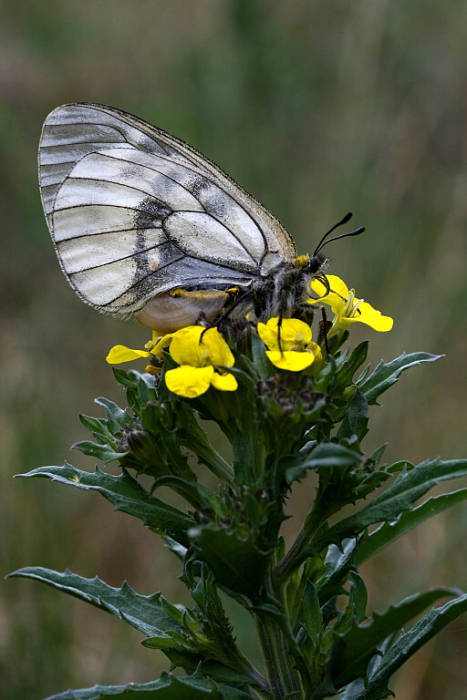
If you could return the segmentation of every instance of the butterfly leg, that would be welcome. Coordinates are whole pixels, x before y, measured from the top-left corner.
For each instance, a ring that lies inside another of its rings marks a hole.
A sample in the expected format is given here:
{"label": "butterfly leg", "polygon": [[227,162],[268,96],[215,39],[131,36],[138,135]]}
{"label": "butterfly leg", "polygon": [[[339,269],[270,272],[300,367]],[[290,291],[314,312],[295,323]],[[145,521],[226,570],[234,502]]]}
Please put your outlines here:
{"label": "butterfly leg", "polygon": [[324,307],[321,307],[322,319],[322,329],[326,354],[329,358],[329,350],[327,332],[328,324],[326,312]]}
{"label": "butterfly leg", "polygon": [[242,303],[252,296],[252,290],[247,290],[238,296],[232,304],[222,313],[220,317],[211,321],[203,332],[201,338],[206,330],[211,327],[218,326],[229,317],[234,310]]}
{"label": "butterfly leg", "polygon": [[288,290],[287,288],[283,288],[280,293],[279,311],[277,329],[277,335],[278,347],[280,351],[281,355],[283,355],[283,352],[281,338],[281,329],[286,303],[287,298]]}

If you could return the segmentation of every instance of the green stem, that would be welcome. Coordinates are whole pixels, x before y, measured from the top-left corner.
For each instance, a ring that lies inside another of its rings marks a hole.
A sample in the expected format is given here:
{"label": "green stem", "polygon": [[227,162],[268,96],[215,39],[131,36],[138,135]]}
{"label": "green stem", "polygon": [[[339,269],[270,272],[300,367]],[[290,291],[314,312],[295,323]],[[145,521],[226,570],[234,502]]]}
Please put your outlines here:
{"label": "green stem", "polygon": [[259,687],[263,691],[269,691],[269,685],[267,679],[260,673],[256,667],[251,664],[243,653],[237,648],[238,665],[239,669],[251,678]]}
{"label": "green stem", "polygon": [[271,622],[264,618],[258,619],[257,620],[258,631],[269,677],[273,693],[275,698],[281,699],[285,698],[285,689],[280,667],[280,655],[277,646],[277,641],[275,631]]}
{"label": "green stem", "polygon": [[199,445],[196,450],[196,454],[199,460],[203,462],[209,468],[211,472],[221,480],[225,480],[229,482],[233,482],[234,474],[232,468],[228,462],[210,445],[206,447]]}
{"label": "green stem", "polygon": [[272,690],[276,699],[303,700],[304,696],[299,675],[296,670],[296,666],[301,666],[300,659],[297,658],[300,654],[288,624],[282,585],[274,579],[271,570],[267,577],[267,587],[270,595],[282,603],[283,614],[278,619],[266,613],[258,614],[257,623],[259,635],[265,659]]}
{"label": "green stem", "polygon": [[302,529],[290,549],[282,560],[277,566],[275,570],[275,574],[280,581],[286,581],[289,576],[300,566],[309,554],[308,548],[308,544],[310,537],[309,533],[304,529]]}
{"label": "green stem", "polygon": [[287,580],[287,579],[313,552],[322,549],[325,544],[319,541],[318,535],[323,532],[321,526],[325,524],[327,519],[337,510],[335,503],[326,509],[320,509],[318,502],[314,507],[296,538],[290,549],[282,560],[275,568],[274,574],[282,584]]}

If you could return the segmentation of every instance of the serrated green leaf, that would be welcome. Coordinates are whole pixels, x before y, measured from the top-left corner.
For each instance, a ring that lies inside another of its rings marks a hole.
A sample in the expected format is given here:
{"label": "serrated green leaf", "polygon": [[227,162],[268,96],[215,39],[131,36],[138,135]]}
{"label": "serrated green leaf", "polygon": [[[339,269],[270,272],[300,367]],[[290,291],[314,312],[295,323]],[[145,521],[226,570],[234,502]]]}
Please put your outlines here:
{"label": "serrated green leaf", "polygon": [[290,484],[295,480],[304,478],[308,469],[335,468],[341,468],[353,466],[361,462],[362,456],[346,447],[337,443],[330,442],[317,444],[311,452],[305,455],[301,453],[290,457],[286,457],[281,460],[282,469],[285,469],[285,476],[286,482]]}
{"label": "serrated green leaf", "polygon": [[304,592],[303,601],[303,621],[306,632],[310,640],[315,646],[318,644],[320,636],[323,630],[323,622],[317,590],[315,586],[311,582],[307,582]]}
{"label": "serrated green leaf", "polygon": [[225,685],[221,684],[219,688],[221,694],[222,700],[250,700],[253,696],[249,693],[247,693],[238,688]]}
{"label": "serrated green leaf", "polygon": [[348,406],[347,412],[338,431],[337,435],[338,439],[350,438],[356,436],[359,442],[361,441],[368,431],[368,401],[362,392],[357,389]]}
{"label": "serrated green leaf", "polygon": [[106,419],[98,418],[86,415],[87,414],[80,414],[79,417],[80,421],[86,428],[92,432],[94,436],[100,438],[107,443],[113,443],[115,439],[113,433],[109,430]]}
{"label": "serrated green leaf", "polygon": [[94,472],[82,471],[66,463],[62,466],[39,467],[19,476],[27,478],[34,477],[43,477],[82,489],[97,491],[113,504],[116,509],[138,518],[148,527],[159,534],[168,534],[173,536],[183,544],[188,544],[187,530],[195,524],[192,519],[177,509],[152,496],[134,479],[126,471],[118,476],[111,475],[98,469]]}
{"label": "serrated green leaf", "polygon": [[369,458],[369,461],[376,467],[378,466],[381,460],[383,454],[387,446],[387,443],[384,443],[373,451]]}
{"label": "serrated green leaf", "polygon": [[105,408],[108,423],[111,431],[115,433],[123,427],[130,419],[126,411],[122,409],[114,402],[104,397],[96,397],[95,403]]}
{"label": "serrated green leaf", "polygon": [[364,580],[361,577],[357,572],[351,571],[349,575],[350,586],[349,605],[353,619],[359,624],[363,622],[366,618],[366,609],[368,598],[368,594]]}
{"label": "serrated green leaf", "polygon": [[[374,655],[370,661],[367,672],[367,676],[373,675],[377,670],[381,664],[382,658],[388,649],[397,637],[397,634],[388,636],[377,648]],[[347,688],[338,695],[338,700],[356,700],[363,697],[363,695],[367,678],[360,677],[345,687]],[[386,691],[379,697],[382,698],[386,697],[392,693]]]}
{"label": "serrated green leaf", "polygon": [[362,382],[358,382],[360,391],[365,395],[370,405],[377,403],[376,399],[385,391],[397,381],[403,371],[409,368],[425,362],[433,362],[444,356],[440,355],[435,355],[428,353],[418,352],[408,354],[404,353],[397,358],[388,363],[381,362],[377,365],[372,373]]}
{"label": "serrated green leaf", "polygon": [[193,543],[200,558],[207,563],[214,575],[216,582],[231,591],[245,595],[254,602],[260,600],[263,593],[262,589],[266,568],[270,557],[269,553],[261,551],[257,546],[251,536],[239,537],[235,531],[229,531],[224,528],[213,525],[210,525],[193,531]]}
{"label": "serrated green leaf", "polygon": [[105,463],[121,459],[125,456],[126,452],[116,452],[111,446],[95,443],[86,439],[85,441],[80,441],[72,445],[72,449],[77,449],[87,456],[95,457]]}
{"label": "serrated green leaf", "polygon": [[355,539],[343,540],[341,544],[342,549],[333,544],[329,546],[325,559],[323,575],[317,581],[321,606],[328,600],[339,593],[341,589],[343,580],[346,578],[349,571],[353,565],[353,558],[357,543]]}
{"label": "serrated green leaf", "polygon": [[119,588],[114,588],[97,577],[91,579],[80,576],[69,571],[60,572],[41,567],[24,567],[7,575],[11,577],[20,577],[34,579],[40,581],[80,599],[121,619],[148,636],[160,634],[165,636],[169,632],[173,631],[180,632],[182,628],[180,624],[184,613],[183,609],[170,604],[159,592],[148,596],[136,593],[126,582]]}
{"label": "serrated green leaf", "polygon": [[374,554],[406,533],[427,519],[467,499],[467,487],[453,492],[448,493],[429,499],[412,510],[406,511],[401,515],[397,521],[384,523],[370,534],[366,533],[360,541],[355,554],[355,565],[358,566]]}
{"label": "serrated green leaf", "polygon": [[337,687],[346,684],[364,674],[368,664],[375,651],[376,647],[389,635],[399,630],[409,621],[418,615],[427,607],[443,597],[454,595],[458,595],[458,591],[450,588],[437,588],[425,592],[412,595],[406,598],[396,605],[390,607],[382,613],[375,612],[370,623],[363,626],[354,624],[345,634],[337,633],[331,661],[331,670],[334,681]]}
{"label": "serrated green leaf", "polygon": [[127,371],[116,368],[113,368],[114,375],[117,381],[125,387],[127,396],[127,400],[131,408],[139,415],[140,410],[148,401],[156,399],[155,383],[155,379],[153,375],[146,373],[140,373],[135,370]]}
{"label": "serrated green leaf", "polygon": [[343,538],[348,537],[360,532],[369,525],[378,522],[395,520],[403,512],[412,508],[413,504],[431,488],[442,481],[467,475],[467,459],[461,460],[445,460],[436,459],[429,461],[424,461],[408,471],[401,472],[393,482],[382,493],[359,512],[339,522],[327,530],[323,536],[323,541],[319,543],[319,547]]}
{"label": "serrated green leaf", "polygon": [[452,621],[467,611],[467,594],[464,594],[438,608],[429,611],[407,632],[402,634],[383,656],[381,662],[369,677],[366,687],[362,690],[361,686],[355,685],[355,692],[351,693],[349,688],[346,693],[345,700],[380,700],[388,695],[387,684],[392,674],[406,662],[415,652]]}
{"label": "serrated green leaf", "polygon": [[211,489],[197,482],[188,481],[177,476],[164,476],[155,480],[152,490],[153,493],[159,488],[165,486],[171,488],[177,493],[187,500],[196,509],[211,508],[216,513],[220,513],[219,504],[215,494]]}
{"label": "serrated green leaf", "polygon": [[178,542],[172,538],[168,536],[164,536],[163,539],[167,548],[171,551],[184,563],[187,552],[187,547],[185,547]]}
{"label": "serrated green leaf", "polygon": [[45,700],[98,700],[104,696],[127,697],[136,697],[140,700],[189,700],[201,700],[206,697],[212,700],[220,700],[222,696],[214,683],[197,672],[190,676],[176,676],[164,672],[158,680],[145,683],[131,683],[123,685],[106,686],[98,685],[84,689],[70,690],[51,696]]}
{"label": "serrated green leaf", "polygon": [[313,450],[306,461],[310,468],[335,467],[346,467],[353,466],[361,462],[362,456],[356,452],[340,444],[332,442],[318,444]]}
{"label": "serrated green leaf", "polygon": [[120,368],[112,367],[112,371],[116,380],[122,385],[126,388],[132,387],[136,386],[136,379],[134,373],[124,370]]}
{"label": "serrated green leaf", "polygon": [[367,357],[368,349],[368,341],[364,341],[356,346],[340,368],[336,373],[333,388],[334,391],[341,391],[352,382],[352,379],[356,371],[363,363]]}

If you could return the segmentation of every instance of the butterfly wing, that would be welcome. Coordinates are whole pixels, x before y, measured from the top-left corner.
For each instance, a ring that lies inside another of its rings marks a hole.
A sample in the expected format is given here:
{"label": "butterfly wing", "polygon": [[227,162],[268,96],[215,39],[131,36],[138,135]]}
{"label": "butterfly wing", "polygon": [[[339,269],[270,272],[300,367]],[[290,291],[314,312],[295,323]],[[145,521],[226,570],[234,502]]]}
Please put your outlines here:
{"label": "butterfly wing", "polygon": [[81,298],[99,310],[120,316],[139,310],[150,298],[179,287],[206,288],[237,285],[245,288],[256,278],[265,275],[276,265],[295,256],[294,242],[278,221],[253,198],[232,181],[223,171],[192,148],[163,131],[131,115],[115,109],[90,103],[76,103],[59,107],[46,117],[39,146],[39,174],[42,203],[60,263],[71,285]]}

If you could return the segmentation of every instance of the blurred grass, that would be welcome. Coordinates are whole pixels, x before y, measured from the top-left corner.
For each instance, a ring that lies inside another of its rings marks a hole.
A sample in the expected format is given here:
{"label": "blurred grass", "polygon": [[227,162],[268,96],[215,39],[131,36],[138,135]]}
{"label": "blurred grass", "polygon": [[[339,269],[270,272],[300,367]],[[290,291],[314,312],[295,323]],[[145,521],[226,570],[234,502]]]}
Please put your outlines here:
{"label": "blurred grass", "polygon": [[[277,215],[295,237],[299,251],[311,250],[322,232],[348,210],[355,211],[355,225],[365,224],[369,232],[362,238],[342,241],[333,247],[331,268],[397,322],[391,334],[372,337],[371,360],[390,359],[401,351],[424,350],[448,355],[436,365],[412,371],[387,397],[375,413],[368,449],[389,439],[388,458],[420,459],[437,454],[445,458],[465,455],[466,318],[467,120],[467,4],[460,2],[366,0],[360,3],[238,0],[161,1],[83,0],[79,3],[3,0],[0,13],[0,182],[3,243],[0,270],[2,313],[1,497],[2,572],[32,563],[99,576],[118,586],[124,578],[143,593],[159,590],[183,602],[183,587],[173,583],[177,566],[149,533],[105,503],[44,482],[12,481],[11,475],[42,464],[82,459],[68,455],[68,445],[84,436],[76,412],[93,413],[92,396],[102,394],[121,399],[103,359],[108,346],[120,342],[135,346],[145,340],[144,329],[100,316],[79,301],[66,284],[54,256],[40,206],[36,175],[36,151],[42,120],[52,108],[67,101],[94,100],[130,111],[181,137],[211,157]],[[32,700],[71,686],[152,679],[165,665],[163,659],[138,645],[139,635],[90,608],[32,583],[13,580],[3,584],[0,602],[0,642],[2,698]],[[435,584],[466,585],[465,553],[466,511],[457,507],[396,544],[366,568],[371,603],[381,607],[418,588]],[[465,697],[466,622],[462,619],[413,659],[392,684],[399,700],[460,700]],[[298,526],[312,495],[303,486],[294,498],[288,533]]]}

